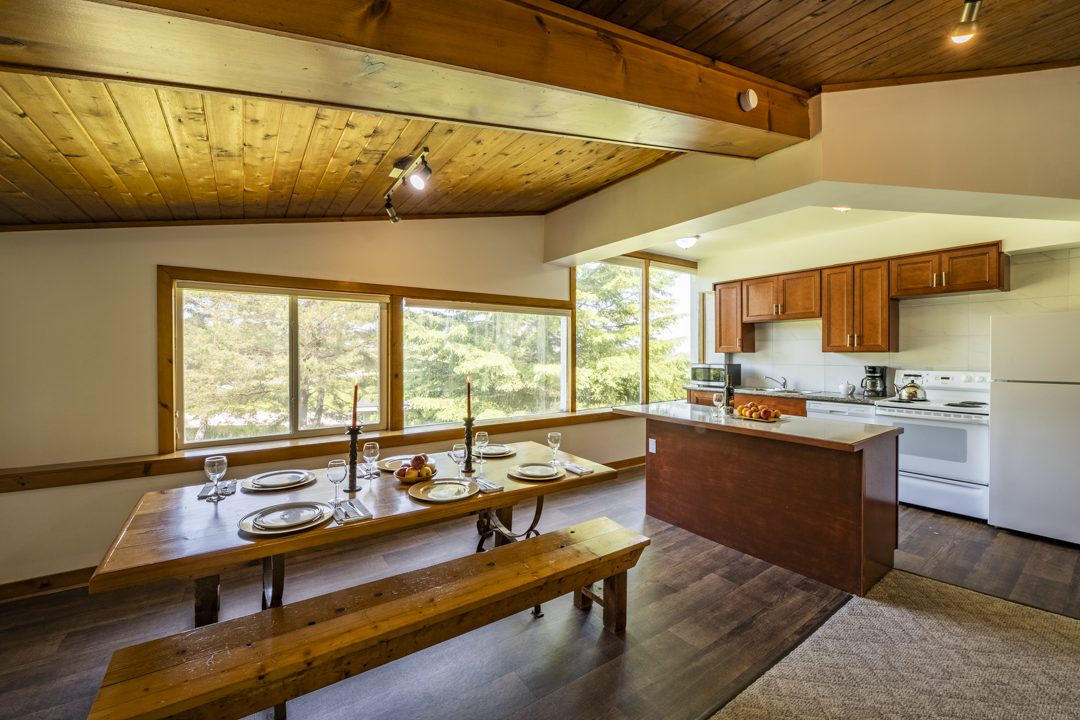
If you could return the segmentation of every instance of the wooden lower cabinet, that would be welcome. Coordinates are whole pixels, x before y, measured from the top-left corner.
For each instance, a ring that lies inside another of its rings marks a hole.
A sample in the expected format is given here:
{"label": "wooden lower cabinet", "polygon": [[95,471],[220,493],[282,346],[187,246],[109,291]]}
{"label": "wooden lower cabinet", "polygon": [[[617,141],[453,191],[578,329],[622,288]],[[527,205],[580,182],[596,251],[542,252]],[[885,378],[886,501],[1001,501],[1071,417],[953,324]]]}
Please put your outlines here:
{"label": "wooden lower cabinet", "polygon": [[769,395],[756,395],[735,392],[734,403],[736,407],[752,401],[759,405],[778,410],[785,415],[806,416],[806,401],[802,399]]}
{"label": "wooden lower cabinet", "polygon": [[[691,404],[714,407],[713,397],[715,392],[710,391],[688,390],[688,402]],[[717,392],[722,392],[722,389],[717,389]]]}

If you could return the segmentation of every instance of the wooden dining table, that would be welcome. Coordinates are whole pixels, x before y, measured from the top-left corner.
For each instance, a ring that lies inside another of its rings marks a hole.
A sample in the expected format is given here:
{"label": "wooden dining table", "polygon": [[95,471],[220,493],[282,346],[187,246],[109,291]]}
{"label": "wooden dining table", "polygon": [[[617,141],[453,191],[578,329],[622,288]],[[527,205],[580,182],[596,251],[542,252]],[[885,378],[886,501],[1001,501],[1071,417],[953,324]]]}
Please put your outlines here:
{"label": "wooden dining table", "polygon": [[[483,477],[504,487],[502,492],[481,493],[460,501],[442,504],[429,504],[410,497],[408,488],[386,471],[371,479],[357,477],[358,492],[350,493],[342,482],[340,498],[360,500],[374,518],[340,525],[331,518],[312,529],[270,537],[255,537],[239,530],[238,521],[250,513],[280,503],[300,501],[330,501],[335,492],[326,477],[326,469],[313,469],[317,480],[298,489],[255,493],[238,487],[236,493],[215,504],[197,499],[202,485],[144,493],[89,581],[89,592],[96,593],[166,579],[192,580],[195,584],[195,626],[216,622],[220,603],[220,574],[256,561],[263,561],[263,608],[276,607],[283,603],[285,555],[417,528],[474,514],[478,515],[478,530],[483,534],[494,534],[495,544],[505,544],[526,533],[513,534],[513,506],[532,497],[538,499],[530,530],[534,533],[546,495],[616,478],[617,470],[564,452],[557,452],[557,460],[584,466],[594,472],[578,476],[570,472],[557,480],[530,482],[509,477],[508,469],[525,462],[551,462],[552,450],[535,442],[508,443],[516,454],[506,458],[488,458],[483,468]],[[458,468],[445,451],[429,454],[437,469],[437,480],[456,477]]]}

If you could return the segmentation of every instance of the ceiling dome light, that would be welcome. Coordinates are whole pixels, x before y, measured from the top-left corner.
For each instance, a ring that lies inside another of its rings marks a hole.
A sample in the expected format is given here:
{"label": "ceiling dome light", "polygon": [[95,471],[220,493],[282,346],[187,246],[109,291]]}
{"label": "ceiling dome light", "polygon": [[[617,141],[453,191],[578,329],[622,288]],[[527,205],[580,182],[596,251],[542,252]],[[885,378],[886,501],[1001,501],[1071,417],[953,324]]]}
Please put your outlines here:
{"label": "ceiling dome light", "polygon": [[962,10],[960,20],[951,30],[949,34],[950,39],[955,43],[960,44],[967,42],[977,33],[979,26],[977,19],[981,5],[981,0],[965,0]]}
{"label": "ceiling dome light", "polygon": [[833,209],[842,213],[846,213],[851,211],[852,208],[848,207],[834,207],[831,209]]}
{"label": "ceiling dome light", "polygon": [[426,157],[421,156],[421,166],[409,175],[408,181],[416,190],[422,190],[426,187],[427,181],[430,177],[432,172],[426,161]]}
{"label": "ceiling dome light", "polygon": [[691,236],[678,239],[675,242],[678,247],[684,249],[688,249],[695,245],[699,238],[698,234],[693,236]]}

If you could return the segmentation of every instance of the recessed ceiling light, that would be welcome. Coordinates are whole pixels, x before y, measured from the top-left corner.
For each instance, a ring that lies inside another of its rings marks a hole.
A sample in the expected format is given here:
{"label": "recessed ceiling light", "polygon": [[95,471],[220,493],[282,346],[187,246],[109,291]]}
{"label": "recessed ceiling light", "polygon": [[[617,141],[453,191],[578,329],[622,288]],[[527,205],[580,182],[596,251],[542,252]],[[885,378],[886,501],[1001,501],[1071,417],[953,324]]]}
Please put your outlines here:
{"label": "recessed ceiling light", "polygon": [[699,238],[698,234],[697,235],[691,236],[678,239],[675,242],[678,247],[684,249],[688,249],[695,245]]}
{"label": "recessed ceiling light", "polygon": [[846,213],[848,212],[853,208],[847,207],[833,207],[833,209],[842,213]]}
{"label": "recessed ceiling light", "polygon": [[950,39],[955,43],[960,44],[965,43],[973,37],[979,29],[979,25],[977,19],[981,5],[981,0],[965,0],[962,10],[960,20],[951,30],[949,34]]}

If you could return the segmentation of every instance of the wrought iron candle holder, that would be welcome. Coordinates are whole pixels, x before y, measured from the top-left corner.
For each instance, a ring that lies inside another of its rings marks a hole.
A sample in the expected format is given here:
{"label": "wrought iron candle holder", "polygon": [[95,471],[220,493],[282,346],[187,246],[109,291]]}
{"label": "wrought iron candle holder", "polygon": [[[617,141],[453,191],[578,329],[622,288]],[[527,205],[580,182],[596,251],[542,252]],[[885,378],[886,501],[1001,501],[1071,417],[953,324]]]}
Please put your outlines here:
{"label": "wrought iron candle holder", "polygon": [[361,425],[356,427],[348,427],[346,431],[350,438],[348,482],[348,492],[358,492],[356,480],[357,476],[357,466],[358,444],[359,435],[364,431]]}
{"label": "wrought iron candle holder", "polygon": [[466,456],[463,472],[471,473],[475,470],[472,465],[473,427],[474,418],[468,416],[465,420],[465,434]]}

